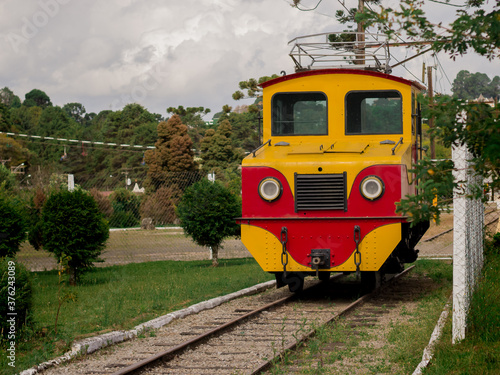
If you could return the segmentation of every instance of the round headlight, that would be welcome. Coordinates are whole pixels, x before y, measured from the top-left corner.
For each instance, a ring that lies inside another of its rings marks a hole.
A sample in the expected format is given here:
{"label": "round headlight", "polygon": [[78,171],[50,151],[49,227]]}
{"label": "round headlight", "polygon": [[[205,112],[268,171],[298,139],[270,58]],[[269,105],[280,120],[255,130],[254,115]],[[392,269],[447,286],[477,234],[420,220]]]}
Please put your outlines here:
{"label": "round headlight", "polygon": [[265,200],[270,202],[278,199],[281,195],[282,191],[282,187],[278,179],[271,177],[269,177],[262,180],[259,185],[258,189],[260,197]]}
{"label": "round headlight", "polygon": [[383,194],[385,188],[383,182],[379,177],[375,176],[368,176],[363,179],[360,186],[360,190],[364,198],[372,201],[380,198]]}

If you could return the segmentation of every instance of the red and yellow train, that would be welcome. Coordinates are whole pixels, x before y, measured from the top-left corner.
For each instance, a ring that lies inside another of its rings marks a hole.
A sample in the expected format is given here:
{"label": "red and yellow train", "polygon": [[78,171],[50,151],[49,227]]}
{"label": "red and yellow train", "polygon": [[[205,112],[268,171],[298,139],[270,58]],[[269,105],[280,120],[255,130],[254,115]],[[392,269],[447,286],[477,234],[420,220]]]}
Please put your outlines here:
{"label": "red and yellow train", "polygon": [[303,71],[277,78],[263,83],[263,144],[242,161],[242,199],[241,236],[243,243],[264,270],[275,274],[279,286],[289,285],[291,291],[301,290],[305,275],[318,275],[320,279],[328,278],[331,272],[360,272],[363,280],[373,280],[381,273],[395,273],[402,270],[403,264],[417,260],[417,252],[414,247],[428,227],[428,223],[411,227],[406,217],[396,213],[396,203],[407,195],[416,194],[417,182],[410,170],[421,154],[421,138],[420,113],[417,95],[423,88],[420,84],[384,73],[366,70],[329,68]]}

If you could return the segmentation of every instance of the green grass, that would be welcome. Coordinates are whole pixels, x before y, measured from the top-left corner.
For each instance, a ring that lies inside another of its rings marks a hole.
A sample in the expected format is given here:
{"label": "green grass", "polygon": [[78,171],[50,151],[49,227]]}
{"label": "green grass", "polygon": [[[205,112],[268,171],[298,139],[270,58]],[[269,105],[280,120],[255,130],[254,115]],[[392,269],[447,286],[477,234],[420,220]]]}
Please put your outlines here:
{"label": "green grass", "polygon": [[[9,372],[6,356],[2,355],[0,361],[0,374],[11,374],[62,354],[70,348],[73,341],[86,337],[115,330],[128,330],[141,323],[168,313],[217,296],[223,295],[272,279],[272,275],[264,272],[252,258],[220,260],[220,267],[213,268],[210,261],[164,261],[98,268],[84,275],[80,284],[76,287],[64,287],[63,292],[70,291],[77,294],[77,302],[67,302],[62,306],[58,324],[58,334],[54,335],[54,325],[58,302],[58,275],[56,271],[34,272],[34,315],[35,327],[33,331],[24,333],[22,342],[17,343],[16,364],[16,371]],[[0,350],[5,353],[3,345]]]}
{"label": "green grass", "polygon": [[[451,292],[452,282],[452,265],[443,262],[432,260],[422,260],[417,263],[414,271],[409,275],[415,283],[429,283],[430,288],[426,288],[424,292],[415,296],[416,308],[410,309],[403,306],[400,314],[406,318],[404,322],[390,324],[389,328],[385,334],[379,330],[368,327],[356,327],[357,335],[352,335],[352,329],[342,319],[335,324],[325,327],[319,327],[316,336],[304,345],[304,349],[298,353],[288,354],[288,363],[279,363],[271,370],[272,374],[286,374],[290,373],[288,365],[300,363],[300,374],[341,374],[358,372],[369,374],[411,374],[421,360],[423,351],[428,342],[436,323]],[[334,345],[335,350],[323,350],[328,346]]]}
{"label": "green grass", "polygon": [[452,325],[450,320],[446,326],[444,335],[438,346],[430,366],[425,374],[444,374],[448,375],[455,374],[500,374],[500,247],[497,242],[496,250],[490,242],[487,246],[487,260],[484,267],[482,277],[471,300],[471,305],[467,323],[468,327],[465,340],[458,344],[452,346]]}

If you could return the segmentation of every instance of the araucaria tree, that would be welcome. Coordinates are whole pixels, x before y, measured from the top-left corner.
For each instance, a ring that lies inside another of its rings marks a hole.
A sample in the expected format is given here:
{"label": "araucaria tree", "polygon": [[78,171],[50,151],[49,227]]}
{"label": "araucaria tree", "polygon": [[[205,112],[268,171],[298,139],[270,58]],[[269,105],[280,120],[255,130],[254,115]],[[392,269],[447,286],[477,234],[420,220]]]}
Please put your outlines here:
{"label": "araucaria tree", "polygon": [[42,225],[43,249],[53,253],[58,260],[64,257],[70,257],[68,263],[70,275],[70,284],[75,285],[82,273],[92,267],[94,262],[98,261],[109,235],[109,227],[92,196],[83,190],[78,189],[73,191],[57,191],[51,194],[43,206],[42,219]]}
{"label": "araucaria tree", "polygon": [[238,197],[217,181],[213,183],[204,179],[189,187],[185,192],[177,208],[177,213],[180,219],[182,228],[198,245],[212,248],[212,254],[213,266],[218,266],[218,255],[221,244],[224,239],[231,236],[237,235],[239,231],[239,225],[236,224],[235,218],[241,216],[241,203]]}

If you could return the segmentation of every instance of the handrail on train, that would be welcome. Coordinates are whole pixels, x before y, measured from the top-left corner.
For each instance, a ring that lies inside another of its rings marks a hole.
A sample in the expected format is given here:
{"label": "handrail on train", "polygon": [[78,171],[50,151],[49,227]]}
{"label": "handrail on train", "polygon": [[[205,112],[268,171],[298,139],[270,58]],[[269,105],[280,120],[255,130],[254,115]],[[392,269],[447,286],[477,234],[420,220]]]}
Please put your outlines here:
{"label": "handrail on train", "polygon": [[389,63],[390,59],[389,44],[386,35],[366,32],[362,33],[358,32],[331,32],[327,33],[313,34],[294,38],[288,44],[294,44],[289,54],[296,66],[296,71],[301,71],[315,69],[332,68],[344,68],[359,69],[379,71],[386,73],[391,73],[392,69]]}
{"label": "handrail on train", "polygon": [[254,150],[252,151],[253,157],[256,157],[256,152],[267,144],[269,144],[271,147],[271,139],[270,139],[258,147]]}

